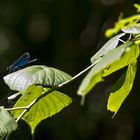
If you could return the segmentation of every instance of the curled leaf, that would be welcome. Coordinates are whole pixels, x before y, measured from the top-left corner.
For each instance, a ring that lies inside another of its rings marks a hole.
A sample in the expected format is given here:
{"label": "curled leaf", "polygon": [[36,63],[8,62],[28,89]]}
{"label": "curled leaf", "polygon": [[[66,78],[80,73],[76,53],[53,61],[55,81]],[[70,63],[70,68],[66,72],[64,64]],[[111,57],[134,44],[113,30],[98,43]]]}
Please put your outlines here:
{"label": "curled leaf", "polygon": [[33,84],[36,84],[48,87],[52,87],[57,86],[62,83],[66,81],[71,79],[71,76],[68,74],[64,72],[54,68],[49,67],[42,65],[35,65],[17,71],[7,75],[4,78],[5,83],[9,86],[11,90],[19,91],[19,92],[23,93],[27,88],[28,87]]}
{"label": "curled leaf", "polygon": [[121,29],[124,33],[135,34],[139,34],[140,32],[140,23],[136,24],[129,26],[124,27]]}

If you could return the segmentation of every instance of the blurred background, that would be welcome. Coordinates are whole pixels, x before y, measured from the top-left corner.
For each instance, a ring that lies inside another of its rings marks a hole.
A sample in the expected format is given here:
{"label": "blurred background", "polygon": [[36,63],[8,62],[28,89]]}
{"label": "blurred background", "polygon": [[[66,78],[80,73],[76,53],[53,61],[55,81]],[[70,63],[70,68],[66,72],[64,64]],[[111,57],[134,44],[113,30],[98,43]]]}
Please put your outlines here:
{"label": "blurred background", "polygon": [[[73,75],[77,74],[85,68],[90,65],[90,57],[108,40],[104,37],[104,33],[107,28],[111,28],[117,20],[121,12],[124,12],[124,17],[134,14],[136,10],[133,6],[134,3],[139,2],[138,0],[62,0],[30,0],[26,1],[12,0],[0,0],[0,99],[7,95],[8,87],[4,84],[3,77],[8,73],[6,69],[11,64],[20,56],[25,52],[29,52],[31,55],[31,59],[37,58],[38,60],[32,64],[46,65],[57,68],[70,74]],[[34,136],[35,140],[92,140],[130,140],[139,139],[140,127],[140,96],[138,87],[140,82],[140,64],[139,64],[136,78],[132,92],[130,94],[121,107],[121,108],[114,119],[111,118],[112,114],[106,108],[107,100],[112,83],[114,83],[120,75],[121,71],[118,72],[105,79],[105,82],[97,85],[86,98],[85,105],[80,107],[80,98],[76,93],[81,81],[83,77],[78,79],[61,90],[63,92],[73,98],[73,103],[54,116],[42,122],[37,128]],[[19,132],[23,137],[24,140],[31,139],[26,132],[21,131],[22,128],[19,128]],[[16,139],[17,133],[14,138]]]}

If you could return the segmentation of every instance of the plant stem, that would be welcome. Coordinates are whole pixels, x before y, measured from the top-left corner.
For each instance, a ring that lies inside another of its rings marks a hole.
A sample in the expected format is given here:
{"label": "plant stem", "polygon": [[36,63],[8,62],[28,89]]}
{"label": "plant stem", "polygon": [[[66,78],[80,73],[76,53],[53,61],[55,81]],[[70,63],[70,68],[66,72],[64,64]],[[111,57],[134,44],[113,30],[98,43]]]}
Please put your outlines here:
{"label": "plant stem", "polygon": [[27,109],[23,110],[23,111],[16,120],[17,123],[27,111]]}
{"label": "plant stem", "polygon": [[71,82],[79,77],[87,71],[92,68],[95,64],[92,64],[85,69],[73,77],[71,77],[73,78],[69,80],[64,82],[63,83],[58,85],[59,88]]}
{"label": "plant stem", "polygon": [[16,110],[23,109],[27,109],[27,107],[16,107],[14,108],[4,108],[8,111]]}
{"label": "plant stem", "polygon": [[23,110],[23,111],[16,120],[17,123],[20,119],[28,110],[29,109],[35,104],[37,99],[34,100],[27,106],[25,110]]}
{"label": "plant stem", "polygon": [[64,82],[60,84],[56,87],[53,88],[46,92],[43,92],[41,96],[40,96],[36,99],[31,102],[25,109],[25,107],[13,108],[14,109],[24,109],[17,119],[16,120],[17,123],[23,116],[35,103],[48,94],[60,88],[61,88],[67,84],[73,81],[78,78],[83,74],[93,67],[95,64],[91,64],[91,65],[87,67],[87,68],[83,70],[79,73],[77,74],[69,80]]}

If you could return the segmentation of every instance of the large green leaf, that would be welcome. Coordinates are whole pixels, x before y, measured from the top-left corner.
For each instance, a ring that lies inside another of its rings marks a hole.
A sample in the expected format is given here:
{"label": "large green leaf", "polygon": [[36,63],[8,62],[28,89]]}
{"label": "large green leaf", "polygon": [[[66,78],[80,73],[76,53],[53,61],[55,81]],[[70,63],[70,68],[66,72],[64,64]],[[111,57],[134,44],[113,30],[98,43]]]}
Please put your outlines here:
{"label": "large green leaf", "polygon": [[129,94],[130,90],[131,91],[135,77],[137,65],[135,64],[137,64],[135,60],[134,62],[129,65],[126,73],[121,76],[118,81],[114,84],[112,88],[111,93],[108,100],[107,109],[113,112],[115,112],[115,115],[119,109],[121,105],[125,99]]}
{"label": "large green leaf", "polygon": [[103,77],[104,77],[128,65],[135,59],[139,56],[139,46],[130,41],[128,41],[128,42],[118,47],[113,50],[109,51],[103,58],[103,59],[94,66],[89,72],[82,82],[78,90],[78,94],[82,96],[84,96],[98,83],[102,81],[103,81]]}
{"label": "large green leaf", "polygon": [[124,27],[121,29],[124,33],[135,34],[139,34],[140,32],[140,23],[136,24],[129,26]]}
{"label": "large green leaf", "polygon": [[104,45],[91,59],[92,64],[95,64],[101,60],[105,54],[106,54],[111,50],[112,50],[117,47],[118,43],[120,38],[126,34],[124,33],[120,33],[122,34],[117,35],[109,40],[108,42],[104,44]]}
{"label": "large green leaf", "polygon": [[[54,115],[60,111],[65,107],[69,105],[72,101],[70,97],[62,93],[57,91],[52,91],[54,92],[49,93],[45,96],[43,97],[34,104],[22,118],[23,119],[31,126],[31,130],[33,134],[34,132],[34,130],[36,126],[37,126],[39,122],[45,119]],[[51,90],[47,88],[38,87],[34,85],[32,85],[27,89],[26,93],[21,96],[21,97],[17,102],[14,107],[28,106],[34,99],[36,99],[45,92],[49,92]],[[23,110],[14,110],[16,111],[12,111],[12,113],[16,119],[20,114],[21,114]]]}
{"label": "large green leaf", "polygon": [[35,84],[46,86],[52,86],[50,87],[57,86],[62,83],[66,81],[71,79],[71,76],[67,74],[66,73],[54,68],[49,67],[42,65],[34,65],[36,66],[31,66],[17,71],[7,75],[4,78],[5,83],[9,86],[11,90],[20,91],[21,93],[25,91],[30,85]]}
{"label": "large green leaf", "polygon": [[17,124],[16,122],[9,112],[7,111],[2,107],[0,107],[0,140],[3,140],[7,138],[5,137],[9,137],[8,136],[12,131],[16,130],[18,125]]}

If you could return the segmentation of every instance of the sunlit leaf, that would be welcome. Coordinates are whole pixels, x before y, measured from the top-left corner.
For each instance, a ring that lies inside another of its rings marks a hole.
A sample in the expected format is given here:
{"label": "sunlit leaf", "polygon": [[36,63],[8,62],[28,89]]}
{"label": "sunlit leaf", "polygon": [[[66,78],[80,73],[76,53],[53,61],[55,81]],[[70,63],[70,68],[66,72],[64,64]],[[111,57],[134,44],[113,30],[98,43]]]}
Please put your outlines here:
{"label": "sunlit leaf", "polygon": [[95,64],[101,60],[105,54],[106,54],[111,50],[112,50],[117,47],[118,43],[120,38],[126,34],[124,33],[120,33],[122,34],[117,35],[109,40],[108,42],[104,44],[104,45],[91,59],[92,64]]}
{"label": "sunlit leaf", "polygon": [[107,30],[106,29],[105,36],[108,37],[112,37],[113,35],[118,33],[121,29],[127,25],[128,26],[130,26],[136,24],[140,19],[140,14],[135,14],[137,15],[134,15],[130,17],[129,17],[119,20],[116,22],[114,27]]}
{"label": "sunlit leaf", "polygon": [[[30,125],[32,133],[34,133],[35,127],[43,120],[54,115],[60,111],[65,107],[69,105],[72,101],[70,97],[62,93],[57,91],[52,91],[54,92],[49,93],[44,97],[41,98],[38,102],[34,104],[22,118],[23,119]],[[46,88],[38,87],[34,85],[31,85],[27,90],[25,94],[23,94],[14,107],[18,107],[25,106],[29,105],[33,100],[37,98],[42,94],[43,94],[45,90],[45,92],[49,92],[50,89]],[[12,111],[12,113],[16,119],[19,115],[20,115],[23,110],[15,110],[17,111]]]}
{"label": "sunlit leaf", "polygon": [[0,107],[0,140],[3,140],[7,138],[5,137],[9,137],[8,136],[12,131],[16,130],[17,126],[18,126],[16,122],[9,112],[7,111],[2,107]]}
{"label": "sunlit leaf", "polygon": [[135,2],[134,6],[137,10],[137,12],[140,12],[140,5],[136,3]]}
{"label": "sunlit leaf", "polygon": [[122,104],[127,96],[128,96],[130,91],[131,91],[135,77],[137,65],[135,64],[137,64],[135,60],[134,62],[129,65],[126,73],[122,75],[119,79],[114,85],[112,88],[111,93],[108,100],[107,109],[115,113],[116,114]]}
{"label": "sunlit leaf", "polygon": [[71,76],[67,74],[66,73],[54,68],[49,67],[42,65],[34,65],[36,66],[31,66],[17,71],[7,75],[4,78],[5,83],[9,86],[11,90],[20,91],[21,93],[25,91],[27,87],[28,87],[33,84],[36,84],[46,86],[52,86],[50,87],[56,86],[72,78],[71,77]]}
{"label": "sunlit leaf", "polygon": [[122,28],[121,30],[125,33],[134,34],[139,34],[140,32],[140,23],[136,24],[135,24],[131,26],[127,26]]}
{"label": "sunlit leaf", "polygon": [[139,55],[139,45],[133,44],[135,45],[133,45],[130,47],[126,48],[126,50],[124,54],[122,54],[121,59],[117,61],[115,61],[107,66],[104,70],[103,77],[107,76],[116,71],[130,64],[133,60],[137,59],[137,58]]}
{"label": "sunlit leaf", "polygon": [[78,94],[82,96],[84,96],[98,83],[102,81],[103,81],[103,77],[104,77],[124,67],[128,65],[139,56],[139,46],[130,41],[118,47],[113,50],[109,51],[102,59],[100,62],[99,62],[91,69],[87,75],[83,80],[78,90]]}

